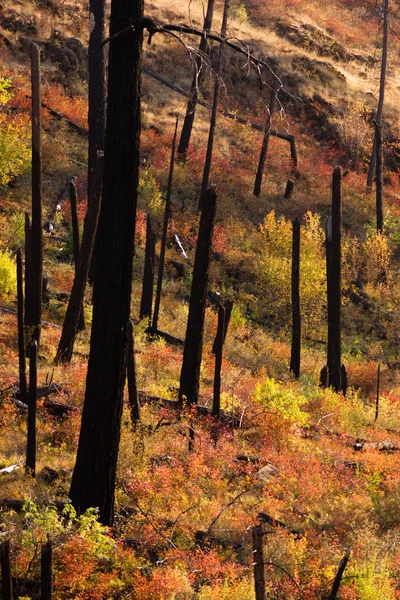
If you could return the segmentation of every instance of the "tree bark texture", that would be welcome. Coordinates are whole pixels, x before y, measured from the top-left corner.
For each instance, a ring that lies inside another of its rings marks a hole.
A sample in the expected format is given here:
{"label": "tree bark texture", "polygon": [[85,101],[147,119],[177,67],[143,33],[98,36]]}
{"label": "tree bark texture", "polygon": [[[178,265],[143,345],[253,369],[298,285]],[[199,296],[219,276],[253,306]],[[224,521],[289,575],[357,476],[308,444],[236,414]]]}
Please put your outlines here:
{"label": "tree bark texture", "polygon": [[158,329],[158,322],[161,298],[163,276],[164,272],[165,255],[167,238],[168,226],[171,209],[171,196],[173,175],[175,160],[176,139],[177,133],[178,119],[176,122],[172,146],[170,164],[167,192],[165,204],[163,228],[162,234],[158,273],[156,294],[153,317],[152,326],[151,330],[154,332]]}
{"label": "tree bark texture", "polygon": [[61,362],[66,363],[71,361],[75,339],[78,329],[79,316],[81,311],[85,289],[89,271],[94,244],[98,221],[101,202],[101,192],[103,172],[104,157],[102,152],[98,152],[96,168],[91,190],[92,197],[89,203],[84,223],[84,227],[81,246],[73,284],[66,313],[64,320],[62,332],[55,359],[55,363]]}
{"label": "tree bark texture", "polygon": [[182,366],[180,378],[179,402],[182,407],[185,401],[189,405],[198,403],[204,325],[209,266],[210,262],[213,230],[216,208],[217,194],[216,187],[212,186],[206,193],[200,220],[199,232],[196,250],[188,317]]}
{"label": "tree bark texture", "polygon": [[266,597],[265,592],[265,579],[264,560],[263,537],[263,529],[262,524],[260,524],[252,527],[253,554],[253,570],[254,574],[255,596],[256,600],[265,600]]}
{"label": "tree bark texture", "polygon": [[[200,210],[202,207],[204,197],[209,186],[209,182],[211,169],[215,131],[216,126],[220,89],[220,78],[225,47],[224,44],[220,44],[217,57],[217,63],[215,69],[215,81],[213,103],[212,107],[210,124],[207,148],[201,189],[198,209]],[[225,39],[226,35],[228,15],[230,0],[225,0],[223,17],[221,29],[221,38]]]}
{"label": "tree bark texture", "polygon": [[130,319],[127,324],[127,368],[128,390],[128,394],[131,417],[132,424],[135,425],[140,419],[140,410],[136,374],[136,366],[134,348],[134,331],[132,322]]}
{"label": "tree bark texture", "polygon": [[[80,246],[79,226],[77,210],[77,189],[75,183],[71,179],[69,193],[71,213],[72,230],[73,240],[73,252],[75,268],[75,277],[79,258]],[[84,308],[82,299],[78,323],[78,331],[82,331],[85,330]]]}
{"label": "tree bark texture", "polygon": [[300,222],[297,217],[293,222],[292,258],[292,283],[291,287],[292,301],[292,333],[291,352],[290,369],[298,379],[300,375],[301,338],[301,323],[300,300]]}
{"label": "tree bark texture", "polygon": [[[126,375],[126,324],[129,319],[130,309],[135,222],[137,200],[140,136],[141,59],[144,32],[140,29],[110,41],[108,80],[108,94],[103,193],[97,234],[96,261],[100,267],[96,269],[93,290],[93,319],[85,397],[77,457],[72,479],[70,497],[75,508],[81,513],[89,507],[99,507],[99,517],[102,523],[112,525],[114,517],[114,493],[123,401],[123,392]],[[110,35],[116,34],[143,16],[143,0],[111,0]]]}
{"label": "tree bark texture", "polygon": [[9,539],[5,541],[0,544],[0,556],[1,576],[1,580],[2,600],[12,600],[12,584],[10,564],[10,544]]}
{"label": "tree bark texture", "polygon": [[24,306],[23,283],[22,253],[20,249],[17,252],[17,304],[18,326],[18,341],[19,363],[19,398],[23,403],[27,404],[28,392],[27,388],[26,367],[25,329],[24,328]]}
{"label": "tree bark texture", "polygon": [[[382,54],[381,65],[380,84],[378,104],[376,119],[376,123],[382,124],[383,107],[384,103],[386,80],[388,49],[389,19],[389,0],[383,0],[383,23],[382,46]],[[367,179],[367,186],[372,187],[377,157],[377,132],[375,131],[373,146],[369,167]]]}
{"label": "tree bark texture", "polygon": [[37,394],[37,342],[35,340],[30,343],[29,356],[30,360],[29,365],[29,392],[28,409],[27,432],[26,470],[31,476],[35,477],[36,471],[36,416]]}
{"label": "tree bark texture", "polygon": [[90,18],[90,30],[88,54],[89,72],[89,88],[88,92],[89,98],[88,124],[89,128],[88,169],[88,202],[90,202],[92,182],[96,165],[97,150],[104,151],[104,146],[106,103],[105,68],[105,49],[102,45],[102,42],[105,37],[105,0],[90,0],[89,4]]}
{"label": "tree bark texture", "polygon": [[152,310],[153,292],[155,268],[155,247],[156,237],[154,228],[150,214],[147,214],[146,236],[145,257],[142,292],[139,318],[142,319],[146,317],[151,320]]}
{"label": "tree bark texture", "polygon": [[41,546],[41,600],[52,600],[53,596],[53,575],[52,571],[53,567],[53,553],[52,544],[50,541]]}
{"label": "tree bark texture", "polygon": [[[204,71],[203,62],[203,58],[207,51],[208,45],[207,35],[205,33],[201,40],[198,53],[195,60],[195,71],[193,76],[187,108],[178,148],[178,155],[182,157],[186,155],[190,141],[191,134],[195,116],[196,106],[198,99],[198,89],[201,83],[202,75]],[[212,26],[214,7],[215,0],[208,0],[207,11],[204,21],[203,30],[206,32],[210,30]]]}
{"label": "tree bark texture", "polygon": [[26,303],[26,322],[31,340],[35,339],[39,344],[40,336],[42,297],[41,291],[42,285],[42,181],[41,131],[41,101],[40,78],[40,49],[32,42],[31,47],[31,76],[32,98],[32,219],[30,253],[30,293]]}
{"label": "tree bark texture", "polygon": [[221,381],[222,355],[224,338],[225,320],[225,307],[220,304],[218,311],[218,321],[217,332],[213,348],[215,356],[214,388],[213,391],[213,408],[212,412],[214,416],[219,417],[220,413],[220,403]]}
{"label": "tree bark texture", "polygon": [[260,154],[258,167],[256,175],[254,188],[253,193],[254,196],[259,197],[261,192],[261,188],[265,165],[268,149],[272,120],[278,89],[276,81],[274,81],[273,86],[271,90],[271,95],[269,104],[267,117],[262,145]]}
{"label": "tree bark texture", "polygon": [[379,233],[383,233],[384,224],[383,209],[383,150],[382,127],[382,123],[377,123],[375,128],[376,148],[376,212],[377,230]]}
{"label": "tree bark texture", "polygon": [[333,583],[331,591],[329,595],[328,600],[336,600],[339,589],[345,569],[347,565],[350,555],[350,549],[348,549],[340,563],[338,570]]}
{"label": "tree bark texture", "polygon": [[328,367],[329,385],[333,387],[336,392],[341,391],[341,262],[342,258],[341,253],[342,200],[341,196],[342,176],[342,171],[340,167],[336,167],[333,172],[332,193],[332,209],[331,232],[327,231],[327,273],[328,295]]}

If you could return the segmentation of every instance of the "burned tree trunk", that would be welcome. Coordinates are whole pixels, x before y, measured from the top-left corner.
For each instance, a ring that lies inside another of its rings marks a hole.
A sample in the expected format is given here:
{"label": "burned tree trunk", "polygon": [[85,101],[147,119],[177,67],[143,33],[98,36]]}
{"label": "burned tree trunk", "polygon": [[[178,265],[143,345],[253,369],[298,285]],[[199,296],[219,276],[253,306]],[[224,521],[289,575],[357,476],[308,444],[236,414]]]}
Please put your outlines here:
{"label": "burned tree trunk", "polygon": [[126,329],[127,337],[127,368],[128,390],[128,394],[131,417],[132,424],[135,425],[140,419],[140,412],[139,397],[136,376],[136,367],[134,349],[134,333],[132,321],[130,319],[127,324],[127,331]]}
{"label": "burned tree trunk", "polygon": [[32,294],[31,269],[31,234],[32,236],[30,218],[28,212],[25,212],[25,290],[24,313],[25,336],[27,339],[27,332],[29,326],[27,320],[27,312],[28,308],[29,300]]}
{"label": "burned tree trunk", "polygon": [[200,372],[202,353],[202,348],[208,275],[211,253],[212,238],[216,208],[217,192],[214,185],[206,193],[200,220],[199,232],[196,250],[192,284],[182,366],[180,379],[179,402],[182,407],[185,400],[188,405],[197,404],[199,394]]}
{"label": "burned tree trunk", "polygon": [[27,404],[28,391],[27,390],[26,367],[25,331],[24,328],[24,307],[23,284],[22,254],[20,248],[17,252],[17,299],[18,321],[18,342],[19,364],[19,398],[23,403]]}
{"label": "burned tree trunk", "polygon": [[256,175],[254,188],[253,193],[254,196],[259,197],[261,192],[261,188],[266,158],[268,150],[272,120],[278,89],[276,80],[274,80],[269,104],[267,118],[259,161],[258,167]]}
{"label": "burned tree trunk", "polygon": [[[220,90],[220,77],[222,69],[222,64],[224,52],[224,44],[221,43],[218,50],[217,63],[215,69],[215,81],[213,105],[212,107],[209,134],[206,155],[201,189],[198,210],[202,209],[205,194],[209,186],[209,182],[211,167],[214,141]],[[230,0],[225,0],[223,18],[221,29],[221,38],[225,39],[226,35],[228,15]]]}
{"label": "burned tree trunk", "polygon": [[90,32],[88,53],[89,79],[89,108],[88,115],[89,135],[88,139],[89,143],[88,154],[88,202],[90,202],[92,182],[96,166],[97,151],[105,149],[104,148],[106,93],[105,82],[105,49],[102,43],[105,36],[105,0],[90,0],[89,6],[90,16]]}
{"label": "burned tree trunk", "polygon": [[95,172],[95,176],[92,182],[92,198],[88,204],[88,208],[84,223],[84,227],[81,246],[73,284],[66,313],[64,320],[62,332],[54,362],[57,363],[61,362],[66,363],[71,361],[75,339],[77,334],[79,317],[82,307],[82,303],[89,271],[92,254],[97,227],[101,201],[101,190],[102,182],[104,157],[102,152],[98,152],[98,160]]}
{"label": "burned tree trunk", "polygon": [[155,241],[156,241],[154,228],[150,214],[147,214],[146,239],[145,254],[142,293],[139,318],[142,319],[146,317],[151,319],[154,281],[155,265]]}
{"label": "burned tree trunk", "polygon": [[[79,257],[80,247],[79,226],[77,210],[77,191],[76,186],[73,180],[70,180],[70,186],[69,193],[71,213],[72,230],[73,238],[73,252],[75,268],[75,275],[76,277],[77,268]],[[82,331],[85,330],[84,307],[82,298],[78,323],[78,331]]]}
{"label": "burned tree trunk", "polygon": [[10,562],[10,544],[9,539],[5,541],[0,544],[0,554],[1,576],[1,580],[2,600],[12,600],[13,595],[12,590],[12,584]]}
{"label": "burned tree trunk", "polygon": [[[88,126],[89,130],[88,141],[88,177],[87,194],[89,203],[92,196],[92,186],[95,173],[97,152],[104,150],[105,125],[106,109],[106,86],[105,69],[106,65],[105,54],[105,48],[102,44],[105,37],[105,0],[89,0],[90,24],[90,30],[88,54],[89,87],[88,92],[89,99],[88,108]],[[95,257],[93,250],[92,262],[89,277],[91,283],[94,279],[95,267]]]}
{"label": "burned tree trunk", "polygon": [[[198,98],[198,88],[202,79],[202,75],[204,71],[203,66],[203,57],[207,51],[208,42],[206,34],[201,39],[198,53],[195,62],[195,70],[192,81],[190,92],[189,100],[177,152],[179,157],[184,158],[187,152],[189,144],[195,116],[196,106]],[[207,12],[204,20],[203,29],[206,32],[211,29],[212,24],[215,0],[208,0]]]}
{"label": "burned tree trunk", "polygon": [[[90,507],[99,507],[100,521],[111,526],[114,519],[114,493],[123,401],[123,392],[126,375],[126,326],[130,313],[132,270],[139,162],[140,132],[141,64],[143,33],[142,27],[137,27],[128,34],[113,38],[110,42],[108,80],[108,94],[103,193],[97,236],[98,242],[96,260],[102,269],[96,269],[93,291],[93,319],[85,397],[77,457],[71,483],[70,496],[72,503],[80,514]],[[110,35],[114,35],[143,17],[143,0],[111,0]]]}
{"label": "burned tree trunk", "polygon": [[350,548],[346,552],[339,565],[339,567],[333,583],[331,591],[329,595],[328,600],[336,600],[345,569],[349,560],[350,554]]}
{"label": "burned tree trunk", "polygon": [[327,226],[327,234],[326,238],[327,248],[327,277],[328,311],[328,367],[329,385],[333,387],[338,393],[341,389],[341,233],[342,211],[341,186],[342,186],[342,171],[340,167],[336,167],[333,172],[332,195],[332,210],[331,227]]}
{"label": "burned tree trunk", "polygon": [[160,254],[156,294],[151,332],[156,333],[158,328],[158,321],[161,298],[163,276],[164,272],[165,254],[167,238],[168,226],[171,208],[171,196],[175,156],[176,141],[178,120],[176,122],[172,146],[170,164],[169,175],[166,199],[165,203],[164,218]]}
{"label": "burned tree trunk", "polygon": [[301,323],[300,300],[300,223],[297,217],[293,222],[292,260],[292,335],[291,352],[290,369],[294,374],[297,379],[300,375],[301,336]]}
{"label": "burned tree trunk", "polygon": [[263,529],[262,524],[260,524],[252,527],[253,554],[253,570],[254,574],[255,596],[256,600],[265,600],[265,582],[264,559],[263,536]]}
{"label": "burned tree trunk", "polygon": [[378,233],[383,233],[384,224],[383,211],[383,150],[382,127],[382,123],[377,123],[375,128],[376,150],[376,213],[377,229]]}
{"label": "burned tree trunk", "polygon": [[32,219],[30,249],[29,280],[29,293],[26,298],[26,305],[25,320],[30,341],[35,339],[39,344],[40,336],[42,297],[41,291],[42,285],[42,178],[41,133],[41,103],[40,80],[40,49],[32,42],[31,47],[31,72],[32,94]]}
{"label": "burned tree trunk", "polygon": [[41,552],[41,600],[52,600],[53,596],[53,554],[52,543],[53,542],[49,541],[42,545]]}
{"label": "burned tree trunk", "polygon": [[226,313],[224,305],[220,305],[218,311],[218,321],[217,332],[213,347],[213,352],[215,355],[214,389],[213,398],[213,405],[212,414],[218,418],[220,414],[220,399],[221,377],[222,357],[224,338]]}
{"label": "burned tree trunk", "polygon": [[[383,24],[382,47],[382,52],[379,96],[376,119],[376,123],[381,124],[382,120],[386,81],[387,60],[388,52],[389,20],[389,0],[383,0]],[[367,186],[372,187],[377,157],[377,132],[375,129],[375,133],[372,152],[369,167],[367,179]]]}
{"label": "burned tree trunk", "polygon": [[35,477],[36,465],[36,416],[37,394],[37,343],[35,340],[30,343],[29,355],[30,360],[29,365],[29,391],[28,408],[27,431],[26,471],[33,477]]}

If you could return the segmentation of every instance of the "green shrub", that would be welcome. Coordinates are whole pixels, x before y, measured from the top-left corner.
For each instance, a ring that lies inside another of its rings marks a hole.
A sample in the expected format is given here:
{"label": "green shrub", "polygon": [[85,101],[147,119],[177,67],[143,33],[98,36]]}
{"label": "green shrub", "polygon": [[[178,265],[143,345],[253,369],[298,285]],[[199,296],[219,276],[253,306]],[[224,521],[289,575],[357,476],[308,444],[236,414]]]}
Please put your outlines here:
{"label": "green shrub", "polygon": [[297,423],[303,425],[307,424],[309,417],[301,408],[307,404],[306,398],[302,395],[298,395],[292,390],[282,386],[272,378],[267,378],[263,383],[257,385],[253,397],[258,403],[268,411],[279,415],[287,421],[293,424]]}
{"label": "green shrub", "polygon": [[3,251],[0,250],[0,296],[5,294],[16,293],[16,265],[14,260],[12,259],[10,251],[7,250]]}

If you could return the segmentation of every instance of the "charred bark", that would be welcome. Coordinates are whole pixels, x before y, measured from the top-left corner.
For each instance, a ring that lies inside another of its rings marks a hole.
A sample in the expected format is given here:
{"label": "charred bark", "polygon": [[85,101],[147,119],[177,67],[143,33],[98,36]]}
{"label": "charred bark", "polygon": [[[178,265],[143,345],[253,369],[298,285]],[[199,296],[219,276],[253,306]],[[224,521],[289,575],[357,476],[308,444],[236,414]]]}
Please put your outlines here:
{"label": "charred bark", "polygon": [[[108,93],[103,194],[97,236],[96,261],[102,268],[96,270],[93,291],[93,320],[85,397],[77,457],[72,479],[70,494],[71,501],[80,514],[90,507],[99,507],[100,522],[111,525],[114,519],[114,493],[126,370],[125,332],[130,313],[132,269],[138,177],[140,137],[141,57],[142,53],[143,31],[131,31],[125,35],[117,37],[110,42],[108,80]],[[143,16],[143,0],[111,0],[110,36],[118,33]]]}
{"label": "charred bark", "polygon": [[382,127],[382,123],[377,123],[375,128],[376,150],[376,211],[377,231],[382,234],[384,226],[383,209],[383,150]]}
{"label": "charred bark", "polygon": [[127,332],[127,368],[128,390],[128,394],[131,417],[132,424],[135,425],[140,419],[140,409],[136,375],[136,368],[134,348],[134,333],[132,321],[130,319],[127,324],[126,334]]}
{"label": "charred bark", "polygon": [[37,394],[37,343],[35,339],[30,345],[29,354],[30,361],[29,366],[29,389],[28,408],[27,431],[26,471],[33,477],[35,477],[36,471],[36,416]]}
{"label": "charred bark", "polygon": [[76,336],[78,329],[79,316],[82,308],[83,299],[88,276],[98,221],[101,201],[101,191],[103,171],[103,164],[104,160],[103,153],[99,151],[97,164],[91,190],[92,194],[92,198],[88,204],[88,208],[84,223],[84,227],[81,246],[73,284],[66,313],[64,320],[62,332],[54,362],[57,363],[61,362],[66,363],[71,361]]}
{"label": "charred bark", "polygon": [[[201,40],[198,53],[195,62],[195,71],[193,76],[187,108],[177,152],[179,157],[184,158],[187,152],[189,144],[195,116],[196,107],[198,99],[198,89],[202,80],[202,75],[204,71],[203,66],[203,57],[207,51],[208,45],[207,34],[205,33]],[[203,27],[204,33],[210,30],[212,26],[214,7],[215,0],[208,0],[207,11],[204,21]]]}
{"label": "charred bark", "polygon": [[200,370],[202,355],[202,347],[209,266],[210,262],[212,239],[216,207],[217,194],[216,187],[212,186],[206,193],[202,210],[195,259],[187,325],[183,358],[180,380],[179,402],[182,407],[185,401],[189,405],[198,404],[200,376]]}
{"label": "charred bark", "polygon": [[[80,245],[79,226],[77,210],[77,189],[75,184],[73,180],[70,180],[69,193],[71,213],[72,230],[73,240],[73,252],[75,268],[75,276],[76,276],[78,261],[79,261]],[[78,323],[78,331],[81,331],[85,330],[84,307],[82,298]]]}
{"label": "charred bark", "polygon": [[268,149],[272,120],[278,89],[276,80],[274,80],[268,109],[267,119],[264,131],[264,135],[261,149],[258,167],[256,175],[254,188],[253,193],[256,197],[260,197],[262,181]]}
{"label": "charred bark", "polygon": [[20,249],[17,252],[17,290],[18,338],[19,368],[19,397],[20,401],[26,404],[28,396],[26,372],[26,354],[25,341],[24,318],[24,308],[23,285],[22,253]]}
{"label": "charred bark", "polygon": [[155,264],[155,241],[156,241],[154,228],[150,214],[147,214],[146,238],[144,271],[143,276],[143,280],[142,293],[139,318],[142,319],[146,317],[150,320],[152,313],[153,289],[154,284]]}

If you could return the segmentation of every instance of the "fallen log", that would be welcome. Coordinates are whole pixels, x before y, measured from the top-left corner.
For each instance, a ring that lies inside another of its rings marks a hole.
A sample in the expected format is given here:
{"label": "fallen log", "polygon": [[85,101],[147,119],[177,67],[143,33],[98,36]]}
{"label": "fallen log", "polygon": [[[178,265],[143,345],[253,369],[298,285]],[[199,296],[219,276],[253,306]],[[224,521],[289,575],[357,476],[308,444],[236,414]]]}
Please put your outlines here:
{"label": "fallen log", "polygon": [[154,336],[162,337],[164,339],[169,343],[172,345],[177,345],[184,346],[184,340],[183,340],[172,335],[166,332],[164,332],[158,329],[154,329],[151,327],[145,330],[147,334]]}

